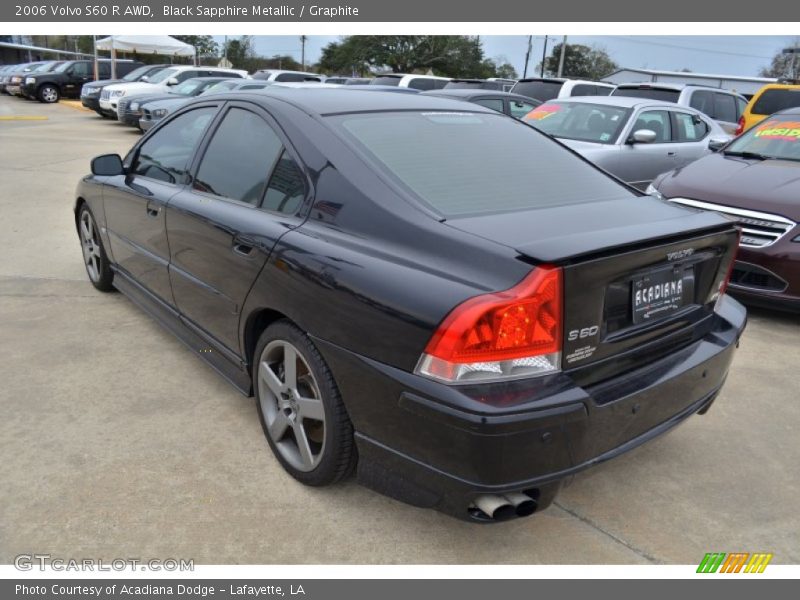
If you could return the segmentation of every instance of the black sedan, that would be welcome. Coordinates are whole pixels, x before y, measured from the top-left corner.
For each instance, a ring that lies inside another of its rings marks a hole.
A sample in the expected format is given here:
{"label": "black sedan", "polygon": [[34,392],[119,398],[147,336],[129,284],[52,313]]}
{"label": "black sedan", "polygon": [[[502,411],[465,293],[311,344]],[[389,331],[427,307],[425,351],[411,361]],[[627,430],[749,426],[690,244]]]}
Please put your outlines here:
{"label": "black sedan", "polygon": [[529,514],[549,505],[566,477],[648,441],[712,404],[725,380],[746,316],[743,307],[724,293],[739,234],[730,221],[714,213],[694,211],[637,193],[530,126],[477,105],[420,95],[386,94],[337,89],[272,89],[216,95],[192,101],[145,135],[122,160],[117,154],[98,157],[76,191],[75,220],[90,280],[100,291],[118,288],[195,350],[244,394],[253,394],[268,444],[283,467],[300,482],[316,486],[334,483],[355,470],[360,482],[397,499],[483,523]]}
{"label": "black sedan", "polygon": [[447,87],[443,89],[422,92],[423,95],[435,96],[465,101],[480,105],[518,119],[522,119],[538,106],[543,104],[539,101],[522,95],[484,89],[468,89],[456,88],[452,89]]}

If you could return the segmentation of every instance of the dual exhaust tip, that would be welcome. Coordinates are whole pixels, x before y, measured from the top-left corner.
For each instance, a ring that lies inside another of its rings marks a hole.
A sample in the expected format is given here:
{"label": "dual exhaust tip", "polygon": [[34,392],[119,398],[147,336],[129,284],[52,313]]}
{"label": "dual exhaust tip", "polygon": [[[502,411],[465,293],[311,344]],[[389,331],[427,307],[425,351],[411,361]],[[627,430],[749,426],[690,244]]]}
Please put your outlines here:
{"label": "dual exhaust tip", "polygon": [[526,493],[518,492],[513,492],[500,495],[490,494],[480,495],[474,499],[474,506],[483,514],[479,517],[487,518],[494,521],[502,521],[511,519],[517,517],[523,517],[528,516],[534,513],[537,507],[537,503],[535,499]]}

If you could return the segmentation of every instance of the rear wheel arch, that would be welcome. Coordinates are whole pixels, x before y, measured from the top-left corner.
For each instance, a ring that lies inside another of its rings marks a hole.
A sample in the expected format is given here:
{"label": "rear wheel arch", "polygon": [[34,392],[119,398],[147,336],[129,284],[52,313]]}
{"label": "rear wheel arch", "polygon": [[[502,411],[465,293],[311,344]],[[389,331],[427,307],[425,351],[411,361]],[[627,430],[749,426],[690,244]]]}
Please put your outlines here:
{"label": "rear wheel arch", "polygon": [[243,348],[245,361],[250,367],[252,377],[253,362],[255,362],[254,355],[256,347],[263,331],[273,323],[280,320],[287,320],[296,325],[288,316],[276,310],[269,308],[262,308],[252,311],[247,317],[243,331]]}

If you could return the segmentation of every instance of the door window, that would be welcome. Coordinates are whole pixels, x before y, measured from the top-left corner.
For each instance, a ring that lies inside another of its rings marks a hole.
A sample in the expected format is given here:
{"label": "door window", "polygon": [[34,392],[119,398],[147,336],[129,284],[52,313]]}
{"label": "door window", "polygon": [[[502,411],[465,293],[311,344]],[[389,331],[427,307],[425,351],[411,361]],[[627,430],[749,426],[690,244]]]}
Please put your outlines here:
{"label": "door window", "polygon": [[295,214],[305,198],[305,180],[302,172],[290,155],[284,150],[271,175],[262,207],[269,210],[286,214]]}
{"label": "door window", "polygon": [[200,139],[216,112],[216,107],[204,107],[187,112],[168,122],[143,143],[136,154],[130,170],[133,174],[173,184],[188,184],[188,166]]}
{"label": "door window", "polygon": [[570,96],[589,96],[596,95],[596,88],[594,85],[584,84],[576,84],[571,91]]}
{"label": "door window", "polygon": [[84,78],[90,76],[90,71],[89,64],[84,62],[74,63],[71,72],[72,77],[77,78]]}
{"label": "door window", "polygon": [[522,119],[529,113],[536,108],[536,105],[522,101],[514,100],[509,101],[510,112],[511,116],[518,119]]}
{"label": "door window", "polygon": [[475,103],[493,110],[503,113],[504,111],[503,100],[499,99],[481,99],[475,101]]}
{"label": "door window", "polygon": [[691,142],[698,141],[704,138],[708,131],[708,126],[700,117],[688,113],[678,112],[674,112],[676,127],[675,140],[679,142]]}
{"label": "door window", "polygon": [[268,177],[283,149],[281,140],[263,118],[248,110],[234,107],[229,110],[214,134],[204,154],[193,185],[194,189],[258,206],[262,198]]}
{"label": "door window", "polygon": [[659,111],[646,111],[641,113],[637,119],[632,130],[634,132],[640,129],[646,129],[654,131],[656,134],[655,143],[662,143],[671,141],[672,138],[669,115],[667,111],[657,110]]}
{"label": "door window", "polygon": [[715,93],[715,119],[733,123],[737,122],[737,115],[735,97],[729,94],[719,93]]}
{"label": "door window", "polygon": [[714,112],[714,101],[712,92],[703,90],[697,90],[692,93],[690,103],[691,107],[713,118],[716,118]]}

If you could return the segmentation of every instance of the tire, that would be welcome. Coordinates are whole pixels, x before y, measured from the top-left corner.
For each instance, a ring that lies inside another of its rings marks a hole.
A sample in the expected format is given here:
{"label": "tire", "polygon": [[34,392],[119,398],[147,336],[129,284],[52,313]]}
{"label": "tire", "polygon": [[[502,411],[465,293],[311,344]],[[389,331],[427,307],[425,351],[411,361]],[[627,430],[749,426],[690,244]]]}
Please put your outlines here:
{"label": "tire", "polygon": [[[256,404],[264,434],[273,453],[285,470],[301,483],[311,486],[326,486],[341,480],[352,472],[357,460],[353,429],[332,374],[322,357],[307,335],[287,320],[280,320],[267,327],[259,339],[254,356],[253,377]],[[293,362],[295,366],[294,377],[287,373],[286,365]]]}
{"label": "tire", "polygon": [[114,274],[110,266],[110,262],[104,249],[97,224],[88,206],[83,204],[78,213],[77,225],[83,253],[85,267],[90,280],[93,286],[100,291],[107,292],[114,291],[113,282]]}
{"label": "tire", "polygon": [[57,86],[48,84],[44,84],[38,89],[37,96],[40,102],[47,103],[57,103],[60,98],[60,92]]}
{"label": "tire", "polygon": [[95,112],[103,118],[108,119],[110,118],[110,115],[99,109],[95,110]]}

